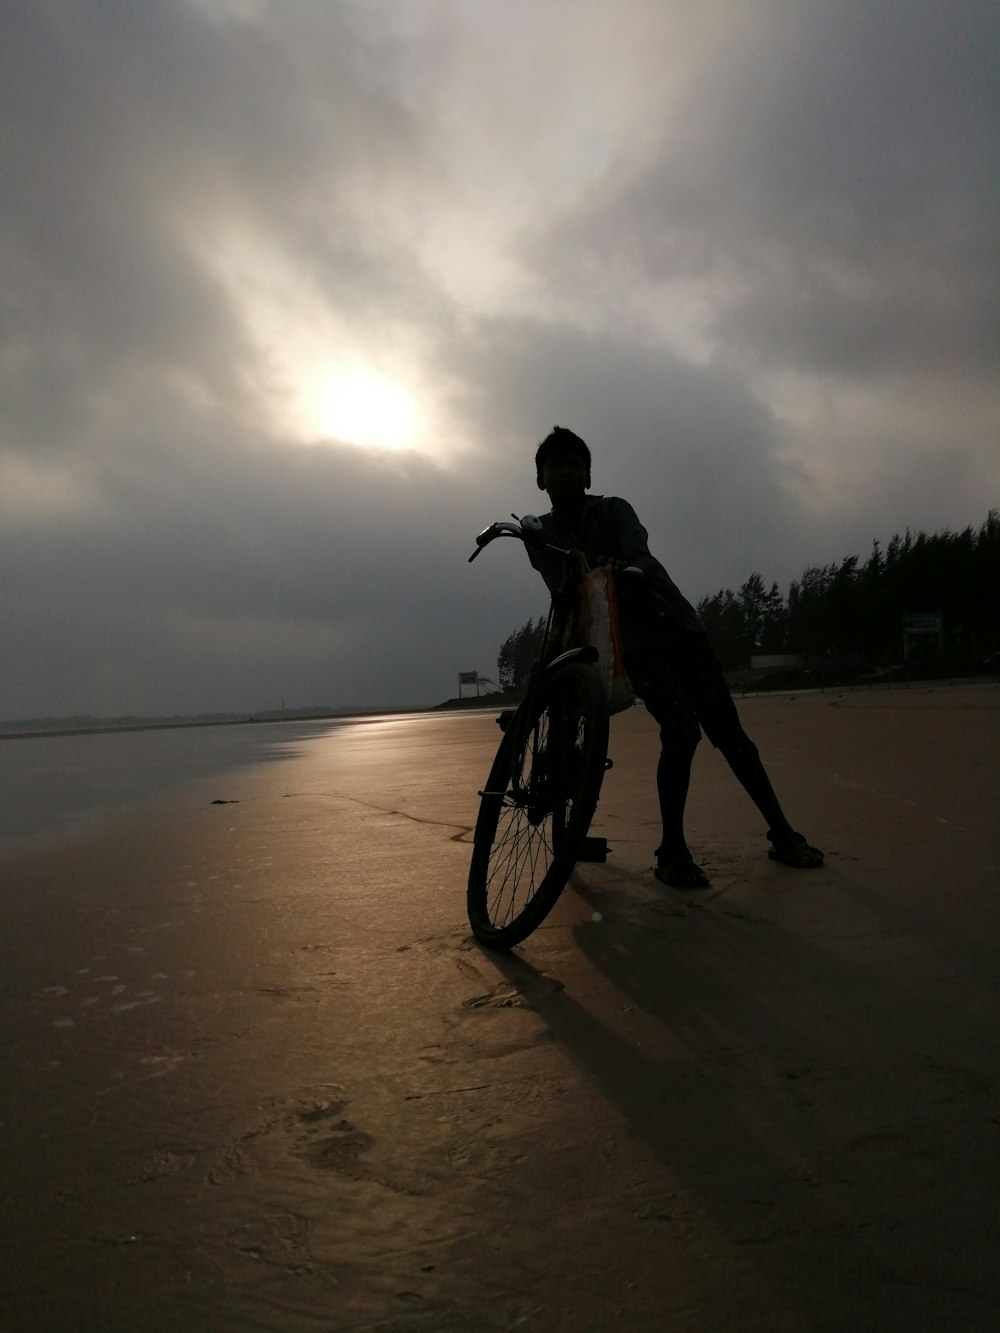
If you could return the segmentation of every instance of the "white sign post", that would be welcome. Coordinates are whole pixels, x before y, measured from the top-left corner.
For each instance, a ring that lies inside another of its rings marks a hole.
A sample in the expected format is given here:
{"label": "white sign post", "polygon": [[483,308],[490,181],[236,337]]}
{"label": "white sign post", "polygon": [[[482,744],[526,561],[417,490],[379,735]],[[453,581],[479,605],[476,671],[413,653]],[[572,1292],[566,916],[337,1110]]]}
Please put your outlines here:
{"label": "white sign post", "polygon": [[471,684],[476,687],[476,693],[478,698],[479,691],[478,686],[480,677],[478,671],[474,671],[458,672],[459,694],[459,698],[463,698],[462,691],[463,685]]}

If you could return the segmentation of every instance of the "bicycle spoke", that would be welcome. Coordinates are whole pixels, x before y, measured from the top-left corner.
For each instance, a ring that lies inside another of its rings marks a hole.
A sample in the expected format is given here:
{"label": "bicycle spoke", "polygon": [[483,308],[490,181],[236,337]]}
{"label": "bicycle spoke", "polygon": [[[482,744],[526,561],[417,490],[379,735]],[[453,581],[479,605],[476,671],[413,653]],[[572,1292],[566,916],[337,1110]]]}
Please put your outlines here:
{"label": "bicycle spoke", "polygon": [[499,913],[504,897],[505,886],[516,886],[518,878],[517,870],[519,851],[517,829],[515,824],[512,837],[508,836],[502,849],[502,856],[491,871],[487,886],[487,899],[489,903],[495,884],[499,883],[499,890],[492,899],[495,904],[490,915]]}
{"label": "bicycle spoke", "polygon": [[553,850],[542,826],[532,827],[523,808],[511,805],[503,813],[512,814],[503,833],[493,845],[487,883],[488,899],[492,905],[491,915],[500,923],[508,923],[530,901],[553,860]]}
{"label": "bicycle spoke", "polygon": [[495,843],[490,859],[487,892],[494,907],[492,914],[499,916],[502,908],[506,908],[506,921],[517,913],[533,896],[553,859],[553,849],[543,823],[533,827],[524,808],[510,808],[504,812],[506,827]]}

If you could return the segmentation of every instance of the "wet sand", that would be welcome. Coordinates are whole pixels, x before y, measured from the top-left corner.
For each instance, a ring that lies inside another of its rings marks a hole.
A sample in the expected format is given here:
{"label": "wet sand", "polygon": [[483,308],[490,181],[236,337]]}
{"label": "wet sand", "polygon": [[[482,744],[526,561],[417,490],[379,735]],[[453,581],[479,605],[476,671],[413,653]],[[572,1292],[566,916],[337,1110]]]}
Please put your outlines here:
{"label": "wet sand", "polygon": [[656,841],[655,729],[640,709],[614,719],[609,773],[595,828],[614,848],[608,865],[581,867],[546,925],[511,956],[486,955],[468,937],[463,891],[477,797],[498,737],[490,715],[438,715],[363,724],[293,747],[286,759],[209,777],[98,829],[1,856],[3,1207],[0,1318],[3,1329],[188,1330],[714,1330],[995,1329],[1000,1301],[997,1183],[1000,1178],[1000,830],[1000,686],[746,700],[739,707],[793,820],[829,854],[823,870],[799,873],[769,862],[758,816],[708,744],[699,749],[690,804],[689,839],[714,884],[696,897],[658,886],[647,871]]}

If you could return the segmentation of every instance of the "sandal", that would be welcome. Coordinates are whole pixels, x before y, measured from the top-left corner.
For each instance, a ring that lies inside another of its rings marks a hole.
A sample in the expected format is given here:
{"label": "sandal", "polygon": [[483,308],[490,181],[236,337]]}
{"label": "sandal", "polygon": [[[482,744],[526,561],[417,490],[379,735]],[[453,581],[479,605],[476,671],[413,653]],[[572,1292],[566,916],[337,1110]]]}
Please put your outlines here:
{"label": "sandal", "polygon": [[678,858],[670,860],[657,860],[654,869],[654,878],[667,885],[678,889],[693,890],[709,887],[710,881],[701,868],[690,858]]}
{"label": "sandal", "polygon": [[824,863],[823,852],[809,844],[803,835],[796,833],[785,835],[777,839],[769,833],[772,845],[768,853],[770,859],[793,868],[804,869],[821,867]]}

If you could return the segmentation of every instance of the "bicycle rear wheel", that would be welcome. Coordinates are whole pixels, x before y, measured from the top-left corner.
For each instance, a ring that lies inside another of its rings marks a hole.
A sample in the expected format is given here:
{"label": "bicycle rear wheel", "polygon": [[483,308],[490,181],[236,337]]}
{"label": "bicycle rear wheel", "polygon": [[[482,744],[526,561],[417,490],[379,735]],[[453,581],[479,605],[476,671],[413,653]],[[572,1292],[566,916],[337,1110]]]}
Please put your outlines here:
{"label": "bicycle rear wheel", "polygon": [[467,907],[472,931],[482,944],[505,950],[521,942],[542,922],[555,903],[575,864],[577,853],[593,818],[604,774],[608,740],[608,708],[601,681],[591,665],[570,661],[542,680],[530,718],[520,714],[512,718],[497,753],[481,801],[468,882]]}

